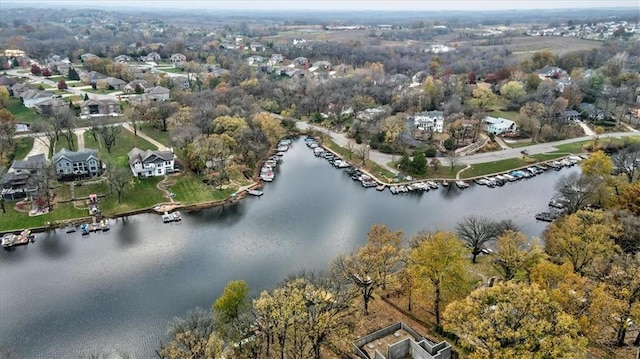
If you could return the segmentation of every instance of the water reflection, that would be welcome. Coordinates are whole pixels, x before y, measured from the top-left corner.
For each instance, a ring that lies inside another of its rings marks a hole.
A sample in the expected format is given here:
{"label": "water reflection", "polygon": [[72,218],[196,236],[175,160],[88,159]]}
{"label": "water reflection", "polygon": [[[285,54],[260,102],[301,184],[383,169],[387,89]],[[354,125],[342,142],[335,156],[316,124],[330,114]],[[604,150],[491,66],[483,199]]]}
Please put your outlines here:
{"label": "water reflection", "polygon": [[513,183],[494,189],[476,186],[461,190],[454,185],[418,195],[409,194],[397,195],[363,188],[344,174],[313,154],[301,141],[296,141],[280,166],[275,182],[266,184],[262,198],[247,198],[231,205],[183,214],[182,223],[163,224],[159,215],[147,214],[112,221],[110,231],[81,236],[79,232],[68,234],[61,231],[40,237],[36,243],[0,253],[0,347],[14,346],[18,351],[17,357],[72,358],[81,354],[125,351],[135,358],[151,358],[164,335],[167,321],[197,306],[209,308],[229,280],[245,279],[254,294],[273,286],[287,276],[302,269],[324,269],[337,253],[349,253],[366,242],[366,234],[374,223],[382,223],[410,237],[422,230],[453,229],[460,218],[469,215],[488,216],[496,220],[511,219],[529,236],[539,235],[547,224],[534,221],[533,214],[545,209],[560,173],[553,171],[529,180]]}

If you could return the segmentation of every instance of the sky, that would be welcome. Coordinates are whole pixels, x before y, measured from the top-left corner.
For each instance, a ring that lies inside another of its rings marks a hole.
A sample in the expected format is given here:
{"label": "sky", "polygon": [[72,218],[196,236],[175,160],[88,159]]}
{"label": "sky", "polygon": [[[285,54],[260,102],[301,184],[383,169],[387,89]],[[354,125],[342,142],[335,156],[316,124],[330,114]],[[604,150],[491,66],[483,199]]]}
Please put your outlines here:
{"label": "sky", "polygon": [[239,10],[324,10],[329,11],[352,10],[370,10],[419,11],[438,11],[442,10],[463,11],[494,10],[563,9],[610,8],[619,7],[636,8],[640,13],[640,0],[503,0],[383,0],[264,0],[140,0],[25,0],[0,0],[0,7],[3,2],[19,3],[27,6],[31,4],[47,4],[53,7],[71,6],[76,7],[105,7],[115,9],[119,7],[156,9],[165,8],[200,9]]}

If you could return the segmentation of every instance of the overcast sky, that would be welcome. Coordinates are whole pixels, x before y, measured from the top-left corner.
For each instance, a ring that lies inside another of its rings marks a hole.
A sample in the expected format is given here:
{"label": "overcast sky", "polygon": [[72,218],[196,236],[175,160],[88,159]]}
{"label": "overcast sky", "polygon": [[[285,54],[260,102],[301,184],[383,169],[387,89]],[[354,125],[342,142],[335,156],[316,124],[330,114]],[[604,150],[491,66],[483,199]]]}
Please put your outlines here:
{"label": "overcast sky", "polygon": [[328,11],[343,10],[387,10],[410,11],[446,10],[499,10],[522,9],[558,9],[612,7],[632,7],[640,11],[640,0],[534,0],[494,0],[490,1],[472,0],[384,0],[326,0],[322,1],[314,0],[237,0],[233,1],[223,0],[128,0],[42,0],[38,1],[28,0],[0,0],[0,4],[4,2],[31,4],[36,3],[40,4],[47,3],[53,6],[73,5],[75,7],[107,7],[111,8],[124,7],[129,7],[156,9],[163,8],[179,8],[188,9],[263,10],[324,10]]}

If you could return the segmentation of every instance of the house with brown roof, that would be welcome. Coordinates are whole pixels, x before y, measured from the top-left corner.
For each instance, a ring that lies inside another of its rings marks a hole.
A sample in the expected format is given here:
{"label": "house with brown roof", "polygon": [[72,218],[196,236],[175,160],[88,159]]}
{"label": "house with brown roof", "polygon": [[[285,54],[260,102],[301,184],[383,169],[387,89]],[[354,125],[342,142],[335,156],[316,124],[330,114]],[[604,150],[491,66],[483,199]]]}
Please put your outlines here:
{"label": "house with brown roof", "polygon": [[95,99],[88,99],[83,102],[80,106],[81,112],[81,118],[85,119],[87,118],[105,116],[118,116],[121,112],[121,110],[119,102],[114,100],[108,99],[101,100]]}

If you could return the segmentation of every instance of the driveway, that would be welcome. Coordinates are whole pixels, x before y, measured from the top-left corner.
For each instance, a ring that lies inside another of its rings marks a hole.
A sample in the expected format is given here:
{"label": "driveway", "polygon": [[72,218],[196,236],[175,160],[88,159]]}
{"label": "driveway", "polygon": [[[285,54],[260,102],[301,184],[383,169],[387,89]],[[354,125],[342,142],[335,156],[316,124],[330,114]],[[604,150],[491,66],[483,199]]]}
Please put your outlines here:
{"label": "driveway", "polygon": [[40,136],[38,137],[34,137],[33,147],[32,148],[26,156],[25,158],[27,157],[34,156],[40,154],[44,154],[46,159],[47,157],[48,159],[49,151],[49,144],[50,142],[48,137],[44,136]]}

